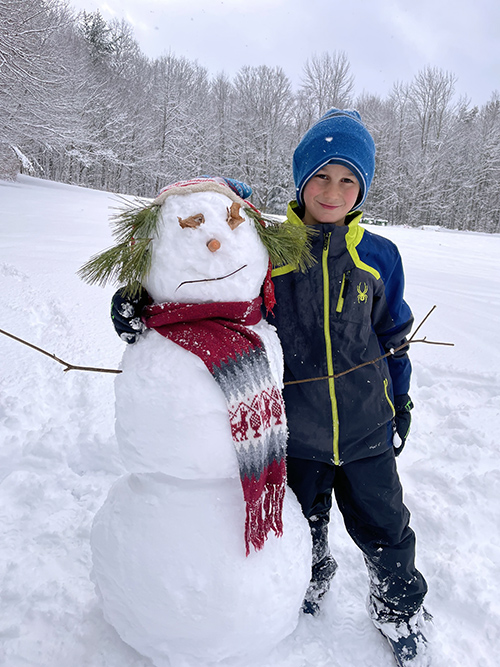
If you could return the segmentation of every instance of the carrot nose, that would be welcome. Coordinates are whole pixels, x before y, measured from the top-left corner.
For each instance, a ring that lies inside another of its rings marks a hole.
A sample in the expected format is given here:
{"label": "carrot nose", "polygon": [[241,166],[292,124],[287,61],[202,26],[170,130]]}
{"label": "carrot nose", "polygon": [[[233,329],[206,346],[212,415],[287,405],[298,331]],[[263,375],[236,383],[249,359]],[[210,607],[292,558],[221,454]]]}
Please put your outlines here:
{"label": "carrot nose", "polygon": [[216,239],[211,239],[207,244],[208,249],[212,252],[216,252],[221,246],[221,243]]}

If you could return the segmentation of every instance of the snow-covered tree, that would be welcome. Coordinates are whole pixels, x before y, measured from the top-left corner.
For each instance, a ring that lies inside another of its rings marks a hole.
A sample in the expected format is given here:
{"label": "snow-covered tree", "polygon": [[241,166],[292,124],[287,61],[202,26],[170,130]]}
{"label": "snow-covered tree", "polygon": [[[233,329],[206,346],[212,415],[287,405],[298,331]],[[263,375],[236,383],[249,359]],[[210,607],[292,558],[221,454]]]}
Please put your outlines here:
{"label": "snow-covered tree", "polygon": [[454,77],[448,73],[434,68],[425,68],[408,84],[399,83],[394,86],[387,104],[381,105],[378,114],[373,114],[372,129],[377,145],[377,169],[368,205],[373,204],[378,215],[398,224],[444,224],[449,216],[449,206],[453,196],[453,184],[449,177],[452,166],[456,109],[453,103]]}
{"label": "snow-covered tree", "polygon": [[255,204],[263,210],[272,212],[283,210],[291,190],[291,157],[293,146],[292,134],[294,104],[290,81],[281,68],[264,66],[254,67],[245,66],[238,73],[235,79],[235,118],[233,151],[240,167],[239,175],[253,187]]}
{"label": "snow-covered tree", "polygon": [[470,196],[469,223],[466,229],[472,229],[497,233],[500,232],[500,96],[498,92],[494,92],[488,103],[483,106],[477,115],[476,121],[471,143],[471,159],[468,166],[467,175],[468,179],[471,184]]}
{"label": "snow-covered tree", "polygon": [[148,132],[143,138],[143,151],[150,177],[150,184],[154,192],[169,182],[191,176],[206,169],[206,110],[209,93],[209,84],[206,70],[196,63],[167,54],[152,63],[144,99],[146,107],[142,121],[147,122]]}
{"label": "snow-covered tree", "polygon": [[319,55],[313,55],[304,65],[301,89],[301,101],[304,106],[310,121],[314,121],[332,107],[346,108],[351,105],[354,88],[354,77],[351,72],[350,64],[346,53],[342,51],[335,51],[331,53],[325,52]]}
{"label": "snow-covered tree", "polygon": [[235,96],[234,86],[226,74],[222,71],[211,80],[206,116],[207,120],[207,173],[227,176],[236,175],[239,169],[238,162],[232,148],[234,134]]}
{"label": "snow-covered tree", "polygon": [[60,89],[66,75],[65,67],[58,54],[58,34],[65,29],[69,16],[64,7],[55,0],[0,0],[0,158],[12,155],[13,147],[25,167],[29,165],[34,169],[33,160],[28,157],[34,144],[42,142],[59,142],[62,127],[58,111]]}
{"label": "snow-covered tree", "polygon": [[500,104],[498,92],[482,108],[472,107],[467,99],[454,99],[455,75],[437,68],[426,67],[409,82],[397,82],[388,97],[365,94],[354,100],[354,78],[345,52],[324,52],[305,61],[301,86],[295,92],[281,67],[243,67],[232,79],[222,72],[210,79],[207,70],[196,62],[169,54],[151,61],[142,54],[128,22],[116,19],[106,22],[99,12],[75,14],[62,0],[0,0],[0,177],[12,176],[16,169],[54,180],[149,197],[168,182],[206,173],[241,178],[254,187],[254,203],[268,212],[283,213],[293,190],[291,162],[293,150],[307,129],[331,106],[358,108],[377,145],[376,172],[364,211],[397,224],[434,224],[463,229],[500,231]]}
{"label": "snow-covered tree", "polygon": [[101,15],[99,10],[92,12],[88,12],[84,11],[80,14],[78,27],[81,34],[87,43],[91,56],[95,62],[99,62],[105,59],[115,51],[117,41],[111,29]]}

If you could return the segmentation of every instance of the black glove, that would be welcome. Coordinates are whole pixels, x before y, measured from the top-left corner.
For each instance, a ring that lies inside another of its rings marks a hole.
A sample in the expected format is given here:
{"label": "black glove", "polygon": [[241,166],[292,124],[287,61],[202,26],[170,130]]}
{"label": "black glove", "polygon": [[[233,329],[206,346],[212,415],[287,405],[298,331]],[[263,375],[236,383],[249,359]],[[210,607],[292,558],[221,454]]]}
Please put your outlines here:
{"label": "black glove", "polygon": [[124,295],[126,288],[121,288],[116,292],[112,298],[111,309],[111,318],[116,331],[120,338],[129,344],[135,343],[138,335],[144,332],[146,327],[140,318],[143,307],[152,302],[146,290],[141,287],[140,293],[133,298]]}
{"label": "black glove", "polygon": [[401,441],[400,446],[394,446],[396,456],[399,456],[403,449],[410,431],[411,419],[410,411],[414,406],[408,394],[394,396],[394,401],[395,415],[393,419],[393,433],[398,435]]}

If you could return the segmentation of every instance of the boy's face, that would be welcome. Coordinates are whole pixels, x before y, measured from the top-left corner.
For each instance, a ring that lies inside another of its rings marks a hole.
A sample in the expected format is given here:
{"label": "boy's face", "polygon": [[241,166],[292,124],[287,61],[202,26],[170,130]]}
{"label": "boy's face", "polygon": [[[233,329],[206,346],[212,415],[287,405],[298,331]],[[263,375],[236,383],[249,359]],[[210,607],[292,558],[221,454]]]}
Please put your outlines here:
{"label": "boy's face", "polygon": [[356,203],[360,190],[359,182],[355,176],[347,167],[337,164],[327,164],[314,174],[306,184],[302,194],[305,206],[305,213],[302,221],[308,225],[327,223],[343,226],[347,214]]}

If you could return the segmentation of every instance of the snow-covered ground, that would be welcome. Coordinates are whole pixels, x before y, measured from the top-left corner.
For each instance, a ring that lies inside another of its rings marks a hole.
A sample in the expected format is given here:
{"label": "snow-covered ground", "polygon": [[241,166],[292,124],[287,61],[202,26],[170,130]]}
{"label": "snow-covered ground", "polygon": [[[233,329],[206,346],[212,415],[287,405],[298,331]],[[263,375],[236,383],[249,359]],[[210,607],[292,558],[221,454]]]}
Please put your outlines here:
{"label": "snow-covered ground", "polygon": [[[414,371],[411,395],[415,404],[411,438],[398,464],[418,541],[418,565],[430,584],[427,606],[434,616],[432,635],[434,667],[497,667],[500,653],[500,471],[498,448],[500,424],[500,297],[500,236],[439,230],[392,227],[371,229],[396,241],[402,254],[407,276],[407,297],[418,323],[435,304],[437,308],[420,332],[430,340],[454,342],[453,348],[416,344],[411,349]],[[72,371],[64,374],[62,365],[0,334],[0,505],[2,538],[0,552],[0,664],[6,667],[151,667],[151,663],[123,643],[102,617],[89,576],[91,568],[89,537],[91,524],[112,483],[123,472],[113,432],[114,412],[113,375]],[[109,304],[114,288],[89,287],[74,274],[91,255],[110,245],[109,208],[118,205],[113,195],[20,176],[16,183],[0,182],[0,327],[74,364],[117,369],[124,348],[109,322]],[[297,630],[258,665],[248,662],[244,667],[389,667],[393,662],[388,648],[364,611],[367,583],[362,556],[347,536],[338,513],[332,513],[331,546],[340,567],[320,618],[301,617]]]}

